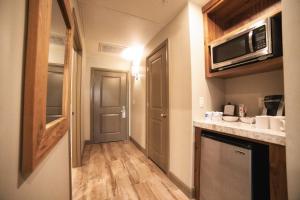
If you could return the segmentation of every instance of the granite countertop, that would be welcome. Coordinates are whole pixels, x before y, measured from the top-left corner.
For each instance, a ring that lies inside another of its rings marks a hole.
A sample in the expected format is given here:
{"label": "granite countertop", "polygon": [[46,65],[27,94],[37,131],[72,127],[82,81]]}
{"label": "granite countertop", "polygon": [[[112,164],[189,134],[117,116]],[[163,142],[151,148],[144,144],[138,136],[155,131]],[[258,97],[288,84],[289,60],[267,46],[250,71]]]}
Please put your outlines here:
{"label": "granite countertop", "polygon": [[256,128],[254,124],[247,124],[240,122],[227,122],[223,121],[217,122],[207,122],[203,120],[198,120],[200,121],[194,121],[193,123],[194,127],[198,127],[203,129],[221,132],[228,134],[256,140],[285,146],[285,140],[286,136],[285,132],[278,131],[274,131],[269,129],[260,129]]}

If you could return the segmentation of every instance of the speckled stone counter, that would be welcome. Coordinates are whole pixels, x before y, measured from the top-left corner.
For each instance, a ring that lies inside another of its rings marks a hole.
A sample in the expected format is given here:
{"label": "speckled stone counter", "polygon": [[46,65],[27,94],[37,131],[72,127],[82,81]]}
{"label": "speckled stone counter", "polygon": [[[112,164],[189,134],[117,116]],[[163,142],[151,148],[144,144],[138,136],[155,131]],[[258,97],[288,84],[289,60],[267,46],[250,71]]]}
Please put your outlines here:
{"label": "speckled stone counter", "polygon": [[219,122],[207,122],[203,120],[204,121],[194,121],[193,123],[194,127],[198,127],[203,129],[215,131],[225,133],[230,135],[243,137],[256,140],[285,146],[285,140],[286,136],[285,132],[278,131],[274,131],[269,129],[261,129],[255,128],[255,124],[247,124],[240,122],[227,122],[223,121]]}

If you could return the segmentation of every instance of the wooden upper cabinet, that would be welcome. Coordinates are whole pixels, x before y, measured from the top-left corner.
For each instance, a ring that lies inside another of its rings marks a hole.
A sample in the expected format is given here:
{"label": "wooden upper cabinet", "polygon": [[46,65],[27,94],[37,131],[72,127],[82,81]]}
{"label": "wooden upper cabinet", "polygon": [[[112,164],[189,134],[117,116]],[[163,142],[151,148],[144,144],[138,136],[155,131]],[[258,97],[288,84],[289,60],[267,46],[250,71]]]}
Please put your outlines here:
{"label": "wooden upper cabinet", "polygon": [[211,42],[218,40],[230,34],[241,31],[254,22],[281,12],[281,4],[280,0],[212,0],[202,7],[204,26],[205,55],[206,77],[209,78],[228,78],[250,74],[270,71],[283,68],[283,62],[282,57],[274,58],[259,62],[247,64],[239,67],[226,69],[226,70],[215,72],[211,72],[211,57],[209,47]]}

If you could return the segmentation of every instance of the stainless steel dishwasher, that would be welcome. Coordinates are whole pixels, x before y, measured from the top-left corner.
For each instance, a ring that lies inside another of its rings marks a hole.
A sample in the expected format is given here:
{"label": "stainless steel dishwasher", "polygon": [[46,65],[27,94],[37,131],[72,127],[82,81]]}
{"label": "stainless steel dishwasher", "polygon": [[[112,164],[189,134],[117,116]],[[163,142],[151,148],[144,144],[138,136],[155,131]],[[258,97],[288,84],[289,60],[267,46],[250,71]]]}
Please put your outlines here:
{"label": "stainless steel dishwasher", "polygon": [[209,132],[203,132],[201,136],[200,188],[200,200],[269,200],[268,162],[268,149],[263,145],[253,143]]}

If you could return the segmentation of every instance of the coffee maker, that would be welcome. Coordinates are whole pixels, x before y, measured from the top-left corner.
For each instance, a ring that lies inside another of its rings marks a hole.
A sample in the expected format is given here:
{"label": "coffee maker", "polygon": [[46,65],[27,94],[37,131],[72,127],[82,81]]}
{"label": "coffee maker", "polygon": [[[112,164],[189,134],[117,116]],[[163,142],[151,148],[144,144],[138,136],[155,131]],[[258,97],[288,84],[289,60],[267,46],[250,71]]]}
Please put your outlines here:
{"label": "coffee maker", "polygon": [[265,96],[264,99],[264,106],[262,115],[275,116],[283,116],[284,114],[284,96],[282,95],[272,95],[268,96]]}

